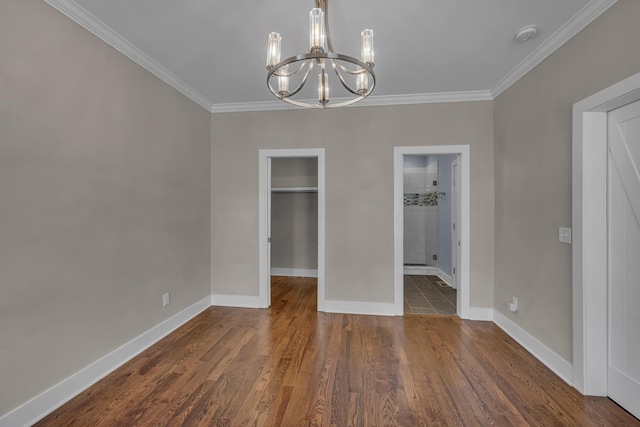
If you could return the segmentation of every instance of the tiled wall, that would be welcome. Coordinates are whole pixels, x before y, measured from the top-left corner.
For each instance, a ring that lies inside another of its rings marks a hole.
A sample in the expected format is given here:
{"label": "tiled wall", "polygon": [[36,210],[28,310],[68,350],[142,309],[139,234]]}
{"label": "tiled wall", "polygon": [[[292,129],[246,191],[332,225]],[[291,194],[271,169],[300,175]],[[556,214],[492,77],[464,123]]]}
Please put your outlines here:
{"label": "tiled wall", "polygon": [[437,159],[429,156],[425,158],[414,162],[406,162],[404,172],[404,263],[431,266],[437,266],[437,261],[432,259],[438,252],[438,226],[437,187],[432,184],[437,181],[438,167]]}

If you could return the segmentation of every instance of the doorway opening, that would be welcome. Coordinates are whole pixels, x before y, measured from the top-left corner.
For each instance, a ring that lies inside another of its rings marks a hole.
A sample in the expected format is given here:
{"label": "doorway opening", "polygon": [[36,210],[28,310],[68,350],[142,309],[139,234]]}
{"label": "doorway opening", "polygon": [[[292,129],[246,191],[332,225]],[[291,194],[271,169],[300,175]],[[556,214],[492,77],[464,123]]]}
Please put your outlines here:
{"label": "doorway opening", "polygon": [[[438,287],[441,282],[455,290],[455,308],[451,314],[456,314],[462,318],[468,318],[469,310],[470,208],[470,162],[468,145],[448,146],[394,147],[394,307],[396,315],[403,315],[405,311],[404,287],[406,273],[408,283],[420,282],[423,288],[440,300],[446,299]],[[416,233],[428,227],[433,230],[424,237]],[[429,234],[436,238],[429,242]],[[418,283],[417,289],[424,295]],[[421,276],[425,279],[415,279]]]}
{"label": "doorway opening", "polygon": [[456,314],[457,298],[456,284],[454,278],[456,256],[457,238],[454,233],[458,221],[454,213],[456,205],[455,179],[457,154],[441,154],[439,155],[405,155],[403,167],[403,203],[404,207],[403,234],[404,312],[415,314],[430,314],[451,315]]}
{"label": "doorway opening", "polygon": [[297,277],[316,278],[317,288],[318,311],[324,311],[325,217],[325,192],[324,149],[290,149],[285,150],[259,150],[259,178],[260,182],[259,201],[259,244],[260,294],[261,307],[271,306],[271,288],[272,276],[289,277],[288,282],[295,281]]}

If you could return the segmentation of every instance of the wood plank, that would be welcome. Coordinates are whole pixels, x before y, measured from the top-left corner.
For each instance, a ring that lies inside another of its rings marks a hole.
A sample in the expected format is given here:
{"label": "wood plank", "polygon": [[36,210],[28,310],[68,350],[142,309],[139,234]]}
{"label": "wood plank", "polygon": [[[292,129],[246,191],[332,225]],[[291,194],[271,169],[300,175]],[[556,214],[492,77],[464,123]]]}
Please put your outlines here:
{"label": "wood plank", "polygon": [[285,278],[272,279],[272,308],[263,310],[213,306],[36,424],[40,426],[96,425],[177,426],[357,426],[580,425],[613,425],[640,426],[640,422],[607,398],[584,397],[565,383],[491,322],[462,321],[456,317],[411,315],[403,318],[317,313],[315,279]]}

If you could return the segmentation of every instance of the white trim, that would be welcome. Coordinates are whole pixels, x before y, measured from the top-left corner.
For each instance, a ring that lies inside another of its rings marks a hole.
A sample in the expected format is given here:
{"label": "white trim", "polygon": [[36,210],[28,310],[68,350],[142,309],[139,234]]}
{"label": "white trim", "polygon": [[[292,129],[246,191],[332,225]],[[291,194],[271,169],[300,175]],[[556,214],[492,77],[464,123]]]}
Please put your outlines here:
{"label": "white trim", "polygon": [[453,277],[443,272],[442,270],[438,269],[437,276],[448,285],[453,288],[455,288],[456,287],[452,286],[453,281]]}
{"label": "white trim", "polygon": [[213,108],[212,102],[150,57],[141,50],[125,39],[119,34],[72,0],[43,0],[48,4],[127,57],[190,99],[197,104],[209,111]]}
{"label": "white trim", "polygon": [[468,311],[468,319],[476,321],[494,321],[494,308],[474,307],[470,307]]}
{"label": "white trim", "polygon": [[289,268],[279,268],[271,267],[271,275],[274,276],[299,277],[318,278],[318,269],[311,269]]}
{"label": "white trim", "polygon": [[0,417],[0,427],[28,426],[33,424],[112,372],[205,310],[210,306],[210,298],[206,297],[169,318],[145,332],[45,391],[16,408]]}
{"label": "white trim", "polygon": [[[460,179],[458,164],[458,158],[451,161],[451,179],[452,183],[451,190],[451,221],[454,225],[460,223],[460,208],[459,210],[460,200],[458,187]],[[459,285],[459,276],[453,274],[458,269],[459,257],[458,241],[459,237],[458,232],[455,228],[451,228],[451,269],[452,275],[451,286],[455,289],[457,289]]]}
{"label": "white trim", "polygon": [[411,266],[403,265],[403,275],[437,275],[439,271],[438,267],[426,266]]}
{"label": "white trim", "polygon": [[210,300],[212,306],[236,307],[243,308],[264,308],[262,305],[262,300],[259,296],[243,295],[215,294],[212,294]]}
{"label": "white trim", "polygon": [[573,307],[573,375],[575,386],[583,394],[607,396],[607,388],[607,246],[607,112],[614,109],[640,99],[640,72],[573,105],[572,213]]}
{"label": "white trim", "polygon": [[421,155],[458,154],[461,180],[458,187],[460,194],[460,237],[461,247],[460,251],[461,255],[458,261],[459,271],[458,304],[457,303],[458,316],[464,319],[469,319],[470,297],[470,181],[470,145],[444,145],[437,146],[394,147],[394,262],[394,302],[396,315],[402,315],[404,310],[403,297],[403,227],[403,155]]}
{"label": "white trim", "polygon": [[[490,91],[485,90],[477,91],[451,92],[398,95],[371,96],[349,107],[366,106],[379,106],[396,105],[419,104],[483,101],[493,100]],[[274,101],[234,103],[214,104],[211,108],[211,113],[262,111],[285,110],[298,109],[300,108],[281,101],[275,100]],[[336,98],[332,102],[339,102],[347,99],[341,98]],[[316,100],[307,100],[312,103]]]}
{"label": "white trim", "polygon": [[374,302],[353,301],[325,300],[325,312],[334,313],[365,315],[394,316],[395,314],[395,304]]}
{"label": "white trim", "polygon": [[479,90],[477,91],[449,92],[397,95],[375,96],[370,96],[358,104],[362,106],[376,106],[397,105],[442,103],[459,102],[489,101],[493,99],[490,92],[486,90]]}
{"label": "white trim", "polygon": [[449,275],[445,273],[440,269],[436,267],[428,266],[413,266],[403,265],[403,275],[433,275],[438,277],[451,287],[452,287],[453,278]]}
{"label": "white trim", "polygon": [[540,361],[544,364],[569,385],[572,385],[573,369],[572,364],[550,349],[537,339],[501,313],[496,310],[494,312],[494,323],[498,326]]}
{"label": "white trim", "polygon": [[575,15],[539,46],[533,53],[528,56],[491,88],[490,92],[493,100],[496,98],[554,52],[585,27],[617,2],[617,0],[592,0],[586,5]]}
{"label": "white trim", "polygon": [[259,289],[260,307],[269,307],[270,303],[268,290],[270,285],[270,267],[267,263],[268,232],[269,228],[266,203],[270,190],[267,162],[269,158],[304,157],[316,157],[318,164],[318,254],[317,285],[317,306],[319,311],[325,311],[325,178],[325,149],[275,149],[259,150],[259,272]]}

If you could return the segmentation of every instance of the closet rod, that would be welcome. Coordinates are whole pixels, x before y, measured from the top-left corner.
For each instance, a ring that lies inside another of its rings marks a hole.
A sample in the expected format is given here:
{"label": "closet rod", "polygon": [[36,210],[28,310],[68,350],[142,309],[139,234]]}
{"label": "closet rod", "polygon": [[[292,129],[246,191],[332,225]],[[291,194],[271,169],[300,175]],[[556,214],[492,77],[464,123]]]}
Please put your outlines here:
{"label": "closet rod", "polygon": [[301,193],[308,192],[306,193],[316,192],[318,191],[318,187],[272,187],[271,191],[273,192],[280,193]]}

